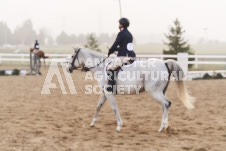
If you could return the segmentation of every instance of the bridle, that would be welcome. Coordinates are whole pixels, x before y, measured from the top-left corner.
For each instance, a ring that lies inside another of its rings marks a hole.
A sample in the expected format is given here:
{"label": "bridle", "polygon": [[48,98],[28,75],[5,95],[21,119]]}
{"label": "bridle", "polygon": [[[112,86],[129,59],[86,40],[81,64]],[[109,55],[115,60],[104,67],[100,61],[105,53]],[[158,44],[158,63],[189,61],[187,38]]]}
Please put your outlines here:
{"label": "bridle", "polygon": [[[71,66],[72,70],[74,70],[78,68],[74,66],[75,61],[77,58],[78,64],[80,64],[79,61],[78,55],[81,49],[78,49],[78,50],[75,56],[72,61]],[[98,66],[108,58],[107,56],[104,60],[103,58],[103,61],[100,62],[96,65],[92,67],[84,67],[86,66],[82,67],[87,70],[89,70]]]}
{"label": "bridle", "polygon": [[74,70],[78,68],[74,66],[75,60],[77,59],[78,60],[78,64],[79,64],[79,60],[78,55],[81,49],[78,49],[78,50],[75,56],[72,61],[71,66],[73,71]]}

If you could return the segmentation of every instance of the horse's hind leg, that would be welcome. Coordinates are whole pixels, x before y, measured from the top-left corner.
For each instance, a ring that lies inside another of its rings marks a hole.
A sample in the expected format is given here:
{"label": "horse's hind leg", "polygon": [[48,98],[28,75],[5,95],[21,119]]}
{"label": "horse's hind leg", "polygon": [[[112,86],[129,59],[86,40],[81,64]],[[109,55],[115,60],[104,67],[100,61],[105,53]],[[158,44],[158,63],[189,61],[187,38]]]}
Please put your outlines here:
{"label": "horse's hind leg", "polygon": [[155,93],[151,93],[151,94],[155,100],[159,102],[161,104],[162,108],[162,112],[163,112],[161,125],[158,131],[161,132],[163,130],[168,128],[168,116],[169,108],[171,104],[171,102],[167,100],[163,93],[161,92],[153,92]]}
{"label": "horse's hind leg", "polygon": [[100,97],[99,102],[96,108],[96,112],[91,124],[90,125],[91,127],[94,126],[95,123],[98,117],[98,114],[101,108],[105,102],[106,101],[106,97],[105,94],[102,94]]}
{"label": "horse's hind leg", "polygon": [[38,66],[37,71],[38,69],[38,75],[41,75],[40,69],[41,67],[41,60],[40,59],[42,58],[39,58],[38,61]]}

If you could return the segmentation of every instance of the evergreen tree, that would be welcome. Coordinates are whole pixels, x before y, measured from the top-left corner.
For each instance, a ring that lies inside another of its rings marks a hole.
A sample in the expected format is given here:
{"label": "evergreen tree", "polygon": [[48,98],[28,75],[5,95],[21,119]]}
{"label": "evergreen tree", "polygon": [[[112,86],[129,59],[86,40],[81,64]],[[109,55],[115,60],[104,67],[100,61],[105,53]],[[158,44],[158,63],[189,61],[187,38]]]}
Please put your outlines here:
{"label": "evergreen tree", "polygon": [[80,44],[84,44],[86,42],[86,38],[87,36],[83,34],[79,34],[77,38],[76,43]]}
{"label": "evergreen tree", "polygon": [[39,44],[44,45],[45,45],[48,37],[48,33],[47,29],[43,28],[38,32],[40,33],[36,36],[39,37],[37,39],[39,43]]}
{"label": "evergreen tree", "polygon": [[56,43],[60,45],[65,45],[70,44],[69,41],[70,41],[70,37],[66,32],[62,31],[60,35],[56,38]]}
{"label": "evergreen tree", "polygon": [[188,45],[188,41],[185,41],[183,37],[182,36],[182,35],[185,31],[180,24],[179,20],[177,18],[174,22],[174,26],[170,26],[169,33],[170,34],[165,34],[166,38],[170,41],[168,43],[164,42],[164,44],[168,46],[169,49],[167,50],[164,49],[163,52],[163,54],[176,54],[182,52],[184,52],[190,54],[194,54],[194,51],[191,49],[189,43]]}
{"label": "evergreen tree", "polygon": [[9,28],[6,23],[2,22],[0,22],[0,45],[7,44],[12,44],[12,33],[10,29]]}
{"label": "evergreen tree", "polygon": [[18,44],[25,44],[29,45],[34,43],[35,39],[39,38],[38,37],[34,29],[33,30],[33,25],[31,20],[26,20],[21,27],[17,27],[14,32],[15,43]]}
{"label": "evergreen tree", "polygon": [[87,38],[87,43],[88,44],[84,45],[85,47],[90,49],[93,50],[98,51],[96,52],[101,52],[101,50],[97,47],[99,47],[99,43],[98,42],[93,35],[94,34],[90,34]]}

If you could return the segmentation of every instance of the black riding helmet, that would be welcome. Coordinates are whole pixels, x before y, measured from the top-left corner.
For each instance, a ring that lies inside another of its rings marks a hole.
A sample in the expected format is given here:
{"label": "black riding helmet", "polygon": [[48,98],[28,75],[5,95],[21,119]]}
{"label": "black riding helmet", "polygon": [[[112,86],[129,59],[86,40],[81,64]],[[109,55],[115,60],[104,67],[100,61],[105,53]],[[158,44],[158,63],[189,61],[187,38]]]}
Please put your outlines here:
{"label": "black riding helmet", "polygon": [[127,18],[121,18],[119,21],[120,24],[125,28],[129,27],[130,22],[129,21]]}

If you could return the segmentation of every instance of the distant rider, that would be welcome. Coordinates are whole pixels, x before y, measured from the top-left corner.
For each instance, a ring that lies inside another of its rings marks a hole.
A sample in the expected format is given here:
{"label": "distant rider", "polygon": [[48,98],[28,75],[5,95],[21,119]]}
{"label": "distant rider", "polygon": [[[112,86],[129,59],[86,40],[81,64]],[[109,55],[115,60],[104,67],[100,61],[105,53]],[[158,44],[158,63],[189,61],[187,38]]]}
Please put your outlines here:
{"label": "distant rider", "polygon": [[33,52],[34,54],[38,52],[39,50],[39,45],[38,40],[36,40],[34,45],[34,49],[35,49]]}

